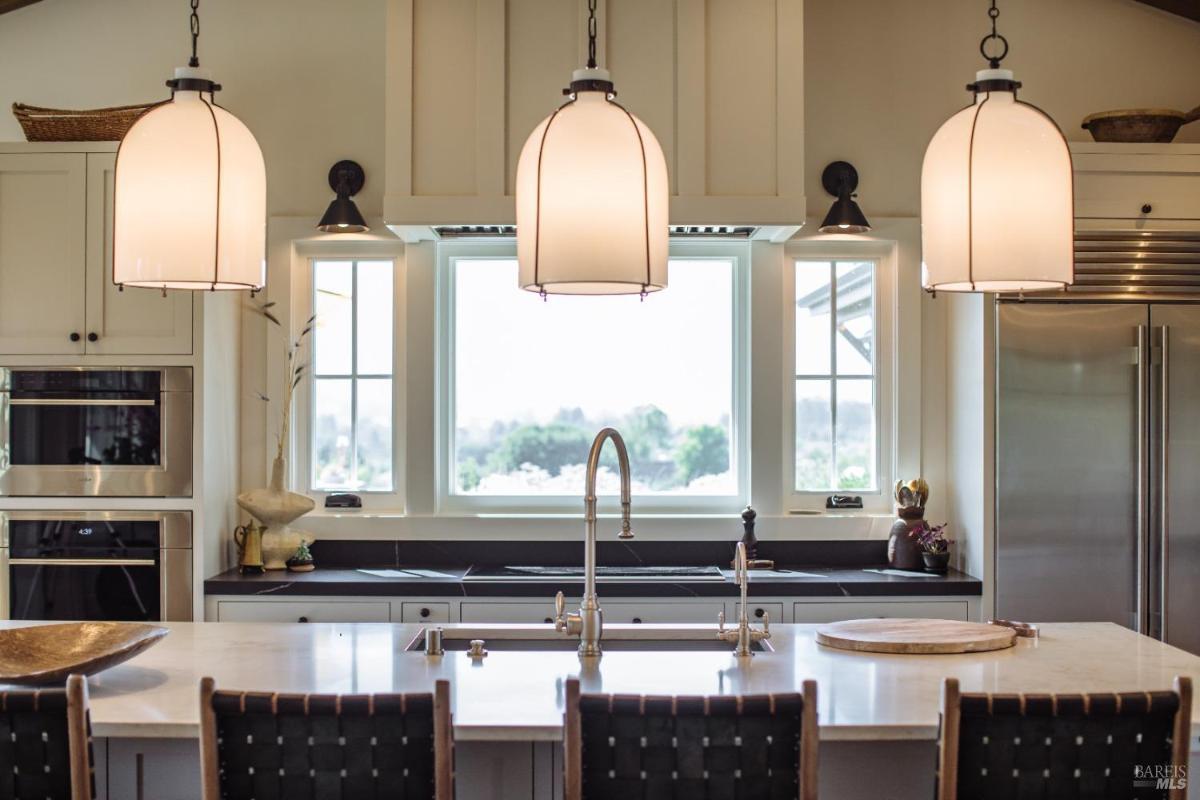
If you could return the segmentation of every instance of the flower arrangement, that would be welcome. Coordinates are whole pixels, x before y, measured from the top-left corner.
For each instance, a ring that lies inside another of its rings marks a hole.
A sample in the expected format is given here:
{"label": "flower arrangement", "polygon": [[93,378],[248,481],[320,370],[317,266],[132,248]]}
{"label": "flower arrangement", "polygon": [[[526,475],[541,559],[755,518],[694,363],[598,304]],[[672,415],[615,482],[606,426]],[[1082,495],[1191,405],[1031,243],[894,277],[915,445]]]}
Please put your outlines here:
{"label": "flower arrangement", "polygon": [[923,552],[932,554],[949,553],[949,541],[945,534],[947,523],[931,526],[924,522],[914,530],[918,545]]}
{"label": "flower arrangement", "polygon": [[[289,341],[286,350],[286,368],[279,431],[277,435],[277,459],[283,459],[286,444],[288,440],[294,394],[296,389],[303,380],[307,367],[301,358],[306,339],[312,332],[316,318],[315,314],[307,319],[304,327],[295,340]],[[254,304],[253,310],[276,327],[282,328],[282,324],[271,310],[276,302],[272,301],[264,304]],[[265,394],[260,392],[256,396],[265,403],[271,399]]]}

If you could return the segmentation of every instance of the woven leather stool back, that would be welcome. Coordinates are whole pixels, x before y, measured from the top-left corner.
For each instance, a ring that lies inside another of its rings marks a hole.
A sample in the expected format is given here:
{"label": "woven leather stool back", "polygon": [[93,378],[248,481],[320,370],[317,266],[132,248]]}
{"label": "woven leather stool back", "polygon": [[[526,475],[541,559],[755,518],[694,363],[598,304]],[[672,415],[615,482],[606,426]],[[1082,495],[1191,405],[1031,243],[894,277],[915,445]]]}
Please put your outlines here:
{"label": "woven leather stool back", "polygon": [[944,682],[938,774],[939,800],[1121,800],[1149,798],[1182,800],[1187,791],[1171,777],[1184,777],[1190,728],[1191,686],[1187,678],[1176,678],[1176,691],[1081,694],[960,694],[955,678]]}
{"label": "woven leather stool back", "polygon": [[334,695],[217,691],[211,678],[201,680],[201,767],[205,800],[451,800],[453,794],[451,721],[448,681],[438,681],[433,694]]}
{"label": "woven leather stool back", "polygon": [[94,796],[90,726],[88,719],[86,680],[81,676],[73,675],[68,678],[66,688],[0,691],[0,800],[22,800],[29,798],[56,800],[91,800]]}
{"label": "woven leather stool back", "polygon": [[627,695],[581,695],[578,680],[567,682],[565,725],[565,756],[566,800],[786,800],[815,800],[817,760],[816,682],[805,681],[802,694],[731,697],[651,697]]}

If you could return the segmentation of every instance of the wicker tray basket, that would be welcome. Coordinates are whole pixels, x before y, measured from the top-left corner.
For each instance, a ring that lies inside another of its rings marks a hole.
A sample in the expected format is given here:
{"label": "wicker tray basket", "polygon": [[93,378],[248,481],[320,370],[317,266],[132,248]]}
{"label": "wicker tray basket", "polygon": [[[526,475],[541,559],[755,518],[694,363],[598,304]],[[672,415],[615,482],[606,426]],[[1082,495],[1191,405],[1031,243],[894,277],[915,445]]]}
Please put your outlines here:
{"label": "wicker tray basket", "polygon": [[74,110],[46,108],[18,103],[12,105],[13,113],[22,127],[29,142],[63,141],[119,141],[138,118],[155,104],[145,104],[86,110]]}

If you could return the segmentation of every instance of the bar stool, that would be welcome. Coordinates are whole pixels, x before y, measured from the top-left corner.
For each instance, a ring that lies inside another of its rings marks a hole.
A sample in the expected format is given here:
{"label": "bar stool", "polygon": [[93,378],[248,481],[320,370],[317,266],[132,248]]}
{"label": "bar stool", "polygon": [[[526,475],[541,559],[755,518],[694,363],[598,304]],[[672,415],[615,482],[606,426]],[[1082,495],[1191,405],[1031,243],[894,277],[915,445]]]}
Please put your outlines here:
{"label": "bar stool", "polygon": [[937,782],[939,800],[1027,800],[1047,798],[1074,800],[1109,798],[1160,798],[1183,800],[1187,790],[1175,778],[1186,778],[1192,697],[1191,679],[1177,676],[1174,691],[1080,694],[984,694],[960,693],[957,679],[944,680]]}
{"label": "bar stool", "polygon": [[815,800],[817,792],[817,688],[814,680],[804,681],[801,694],[702,697],[581,694],[578,679],[567,681],[564,742],[565,800],[632,800],[636,798],[675,798],[679,800],[714,800],[718,798]]}
{"label": "bar stool", "polygon": [[92,800],[95,793],[90,725],[86,679],[79,675],[69,675],[64,688],[0,691],[0,800],[19,798],[48,798],[52,800]]}
{"label": "bar stool", "polygon": [[200,682],[201,766],[203,800],[366,800],[403,797],[407,800],[453,800],[453,746],[448,681],[437,680],[433,694],[385,694],[365,695],[289,694],[216,690],[213,679],[205,676]]}

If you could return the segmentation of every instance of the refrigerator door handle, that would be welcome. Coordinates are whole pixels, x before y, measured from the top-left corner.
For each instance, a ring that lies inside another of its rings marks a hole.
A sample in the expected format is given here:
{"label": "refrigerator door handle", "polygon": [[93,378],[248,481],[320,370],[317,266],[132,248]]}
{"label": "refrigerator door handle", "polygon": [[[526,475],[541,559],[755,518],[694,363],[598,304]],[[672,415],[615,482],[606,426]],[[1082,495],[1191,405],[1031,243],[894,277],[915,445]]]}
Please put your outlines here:
{"label": "refrigerator door handle", "polygon": [[1169,326],[1164,325],[1160,327],[1161,358],[1159,392],[1159,464],[1158,487],[1159,507],[1158,511],[1159,543],[1159,588],[1160,639],[1166,642],[1168,635],[1168,608],[1169,586],[1168,563],[1169,535],[1169,342]]}
{"label": "refrigerator door handle", "polygon": [[1145,635],[1150,634],[1149,585],[1149,503],[1147,498],[1149,465],[1147,412],[1149,383],[1149,373],[1151,358],[1148,325],[1138,325],[1137,330],[1137,351],[1136,355],[1137,373],[1137,422],[1136,535],[1136,630]]}

